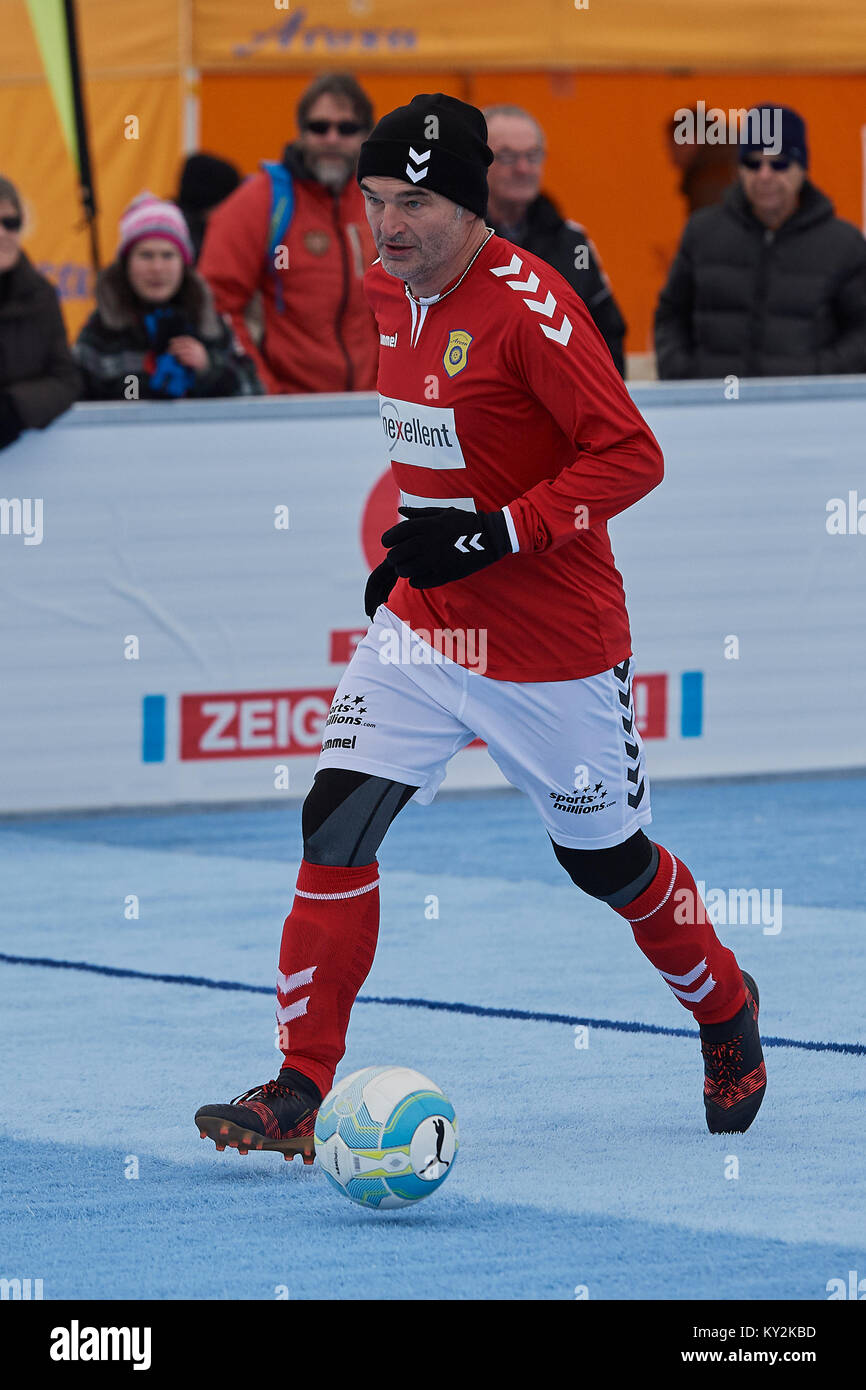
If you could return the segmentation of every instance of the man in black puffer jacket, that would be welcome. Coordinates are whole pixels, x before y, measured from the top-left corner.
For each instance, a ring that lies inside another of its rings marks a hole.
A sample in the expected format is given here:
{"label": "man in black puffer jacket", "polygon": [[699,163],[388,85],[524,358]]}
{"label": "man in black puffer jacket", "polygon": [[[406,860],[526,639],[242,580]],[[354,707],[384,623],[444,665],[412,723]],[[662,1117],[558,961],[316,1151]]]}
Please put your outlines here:
{"label": "man in black puffer jacket", "polygon": [[625,376],[624,339],[627,328],[593,244],[583,226],[562,216],[552,199],[539,192],[546,150],[543,131],[533,116],[519,107],[504,104],[483,109],[488,126],[488,144],[495,158],[488,170],[488,222],[497,233],[543,259],[564,277],[584,302],[609,349],[620,376]]}
{"label": "man in black puffer jacket", "polygon": [[655,314],[655,336],[658,376],[665,379],[866,373],[866,241],[855,226],[835,216],[832,202],[807,178],[808,158],[805,123],[789,108],[757,107],[781,113],[781,148],[776,155],[748,142],[740,145],[740,179],[720,204],[700,210],[689,219]]}

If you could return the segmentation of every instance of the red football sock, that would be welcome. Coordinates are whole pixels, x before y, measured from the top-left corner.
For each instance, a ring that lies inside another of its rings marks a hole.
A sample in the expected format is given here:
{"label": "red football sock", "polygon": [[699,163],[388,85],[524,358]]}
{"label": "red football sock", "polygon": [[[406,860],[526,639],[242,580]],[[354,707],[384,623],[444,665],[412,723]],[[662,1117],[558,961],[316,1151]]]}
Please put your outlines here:
{"label": "red football sock", "polygon": [[741,973],[733,952],[723,946],[716,936],[689,869],[661,846],[657,846],[659,853],[658,871],[651,884],[634,900],[616,911],[630,922],[638,946],[659,971],[681,1003],[691,1011],[699,1024],[721,1023],[732,1018],[746,1002]]}
{"label": "red football sock", "polygon": [[378,861],[357,868],[321,866],[303,860],[299,871],[294,902],[283,928],[277,985],[277,1015],[280,1045],[286,1064],[312,1079],[324,1097],[332,1086],[335,1069],[345,1051],[345,1037],[352,1005],[372,965],[377,942],[379,920]]}

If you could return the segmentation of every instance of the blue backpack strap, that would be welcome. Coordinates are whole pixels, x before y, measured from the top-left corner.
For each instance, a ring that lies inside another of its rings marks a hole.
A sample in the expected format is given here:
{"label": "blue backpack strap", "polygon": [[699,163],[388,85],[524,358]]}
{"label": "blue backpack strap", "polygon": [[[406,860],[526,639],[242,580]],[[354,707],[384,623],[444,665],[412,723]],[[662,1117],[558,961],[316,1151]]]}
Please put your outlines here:
{"label": "blue backpack strap", "polygon": [[261,167],[269,176],[271,187],[271,207],[268,231],[267,262],[275,283],[275,294],[278,312],[282,313],[285,307],[280,278],[274,263],[277,248],[284,243],[284,238],[294,212],[294,193],[291,173],[284,164],[276,161],[261,161]]}

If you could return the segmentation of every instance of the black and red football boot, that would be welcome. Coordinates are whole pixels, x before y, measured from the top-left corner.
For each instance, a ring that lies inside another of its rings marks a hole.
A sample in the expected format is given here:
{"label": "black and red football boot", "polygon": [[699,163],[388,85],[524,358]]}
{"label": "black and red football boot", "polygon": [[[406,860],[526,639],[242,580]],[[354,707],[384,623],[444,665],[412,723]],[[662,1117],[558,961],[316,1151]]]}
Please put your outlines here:
{"label": "black and red football boot", "polygon": [[219,1151],[235,1146],[242,1155],[251,1149],[281,1151],[288,1162],[301,1152],[304,1164],[312,1164],[315,1158],[314,1135],[315,1118],[322,1098],[314,1083],[301,1073],[284,1066],[277,1079],[242,1093],[230,1102],[202,1106],[196,1113],[195,1122],[202,1138],[211,1137]]}
{"label": "black and red football boot", "polygon": [[748,1129],[760,1108],[766,1089],[766,1072],[757,1022],[759,1005],[758,989],[752,977],[742,971],[746,997],[744,1005],[733,1018],[723,1023],[700,1026],[701,1045],[704,1062],[704,1097],[707,1126],[711,1133],[741,1133]]}

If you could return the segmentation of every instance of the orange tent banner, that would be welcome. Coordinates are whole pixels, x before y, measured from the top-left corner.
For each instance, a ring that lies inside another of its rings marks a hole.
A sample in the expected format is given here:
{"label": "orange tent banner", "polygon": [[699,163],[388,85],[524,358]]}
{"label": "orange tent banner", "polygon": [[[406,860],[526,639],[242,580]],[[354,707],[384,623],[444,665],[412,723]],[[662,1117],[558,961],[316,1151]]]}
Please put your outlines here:
{"label": "orange tent banner", "polygon": [[792,69],[854,71],[866,67],[866,4],[861,0],[731,0],[719,5],[694,0],[490,0],[291,0],[193,0],[195,61],[201,70],[299,69],[334,66],[375,69],[442,66],[461,69],[671,70],[675,68],[787,70]]}
{"label": "orange tent banner", "polygon": [[[79,38],[88,80],[134,74],[176,72],[184,6],[177,0],[150,0],[135,6],[120,5],[117,0],[77,0]],[[0,81],[4,85],[10,82],[42,81],[45,75],[37,36],[31,23],[28,4],[23,0],[0,0],[0,33],[2,37],[2,63]]]}
{"label": "orange tent banner", "polygon": [[[163,197],[172,193],[182,150],[183,67],[186,61],[179,0],[151,0],[139,7],[118,6],[116,0],[78,0],[80,50],[99,214],[100,241],[105,262],[111,258],[116,243],[119,217],[126,204],[145,187]],[[18,187],[25,210],[23,245],[32,262],[57,286],[69,332],[74,336],[92,306],[93,279],[89,241],[79,198],[76,169],[68,141],[68,127],[43,64],[43,54],[27,0],[0,0],[0,31],[3,53],[0,71],[0,171]]]}

